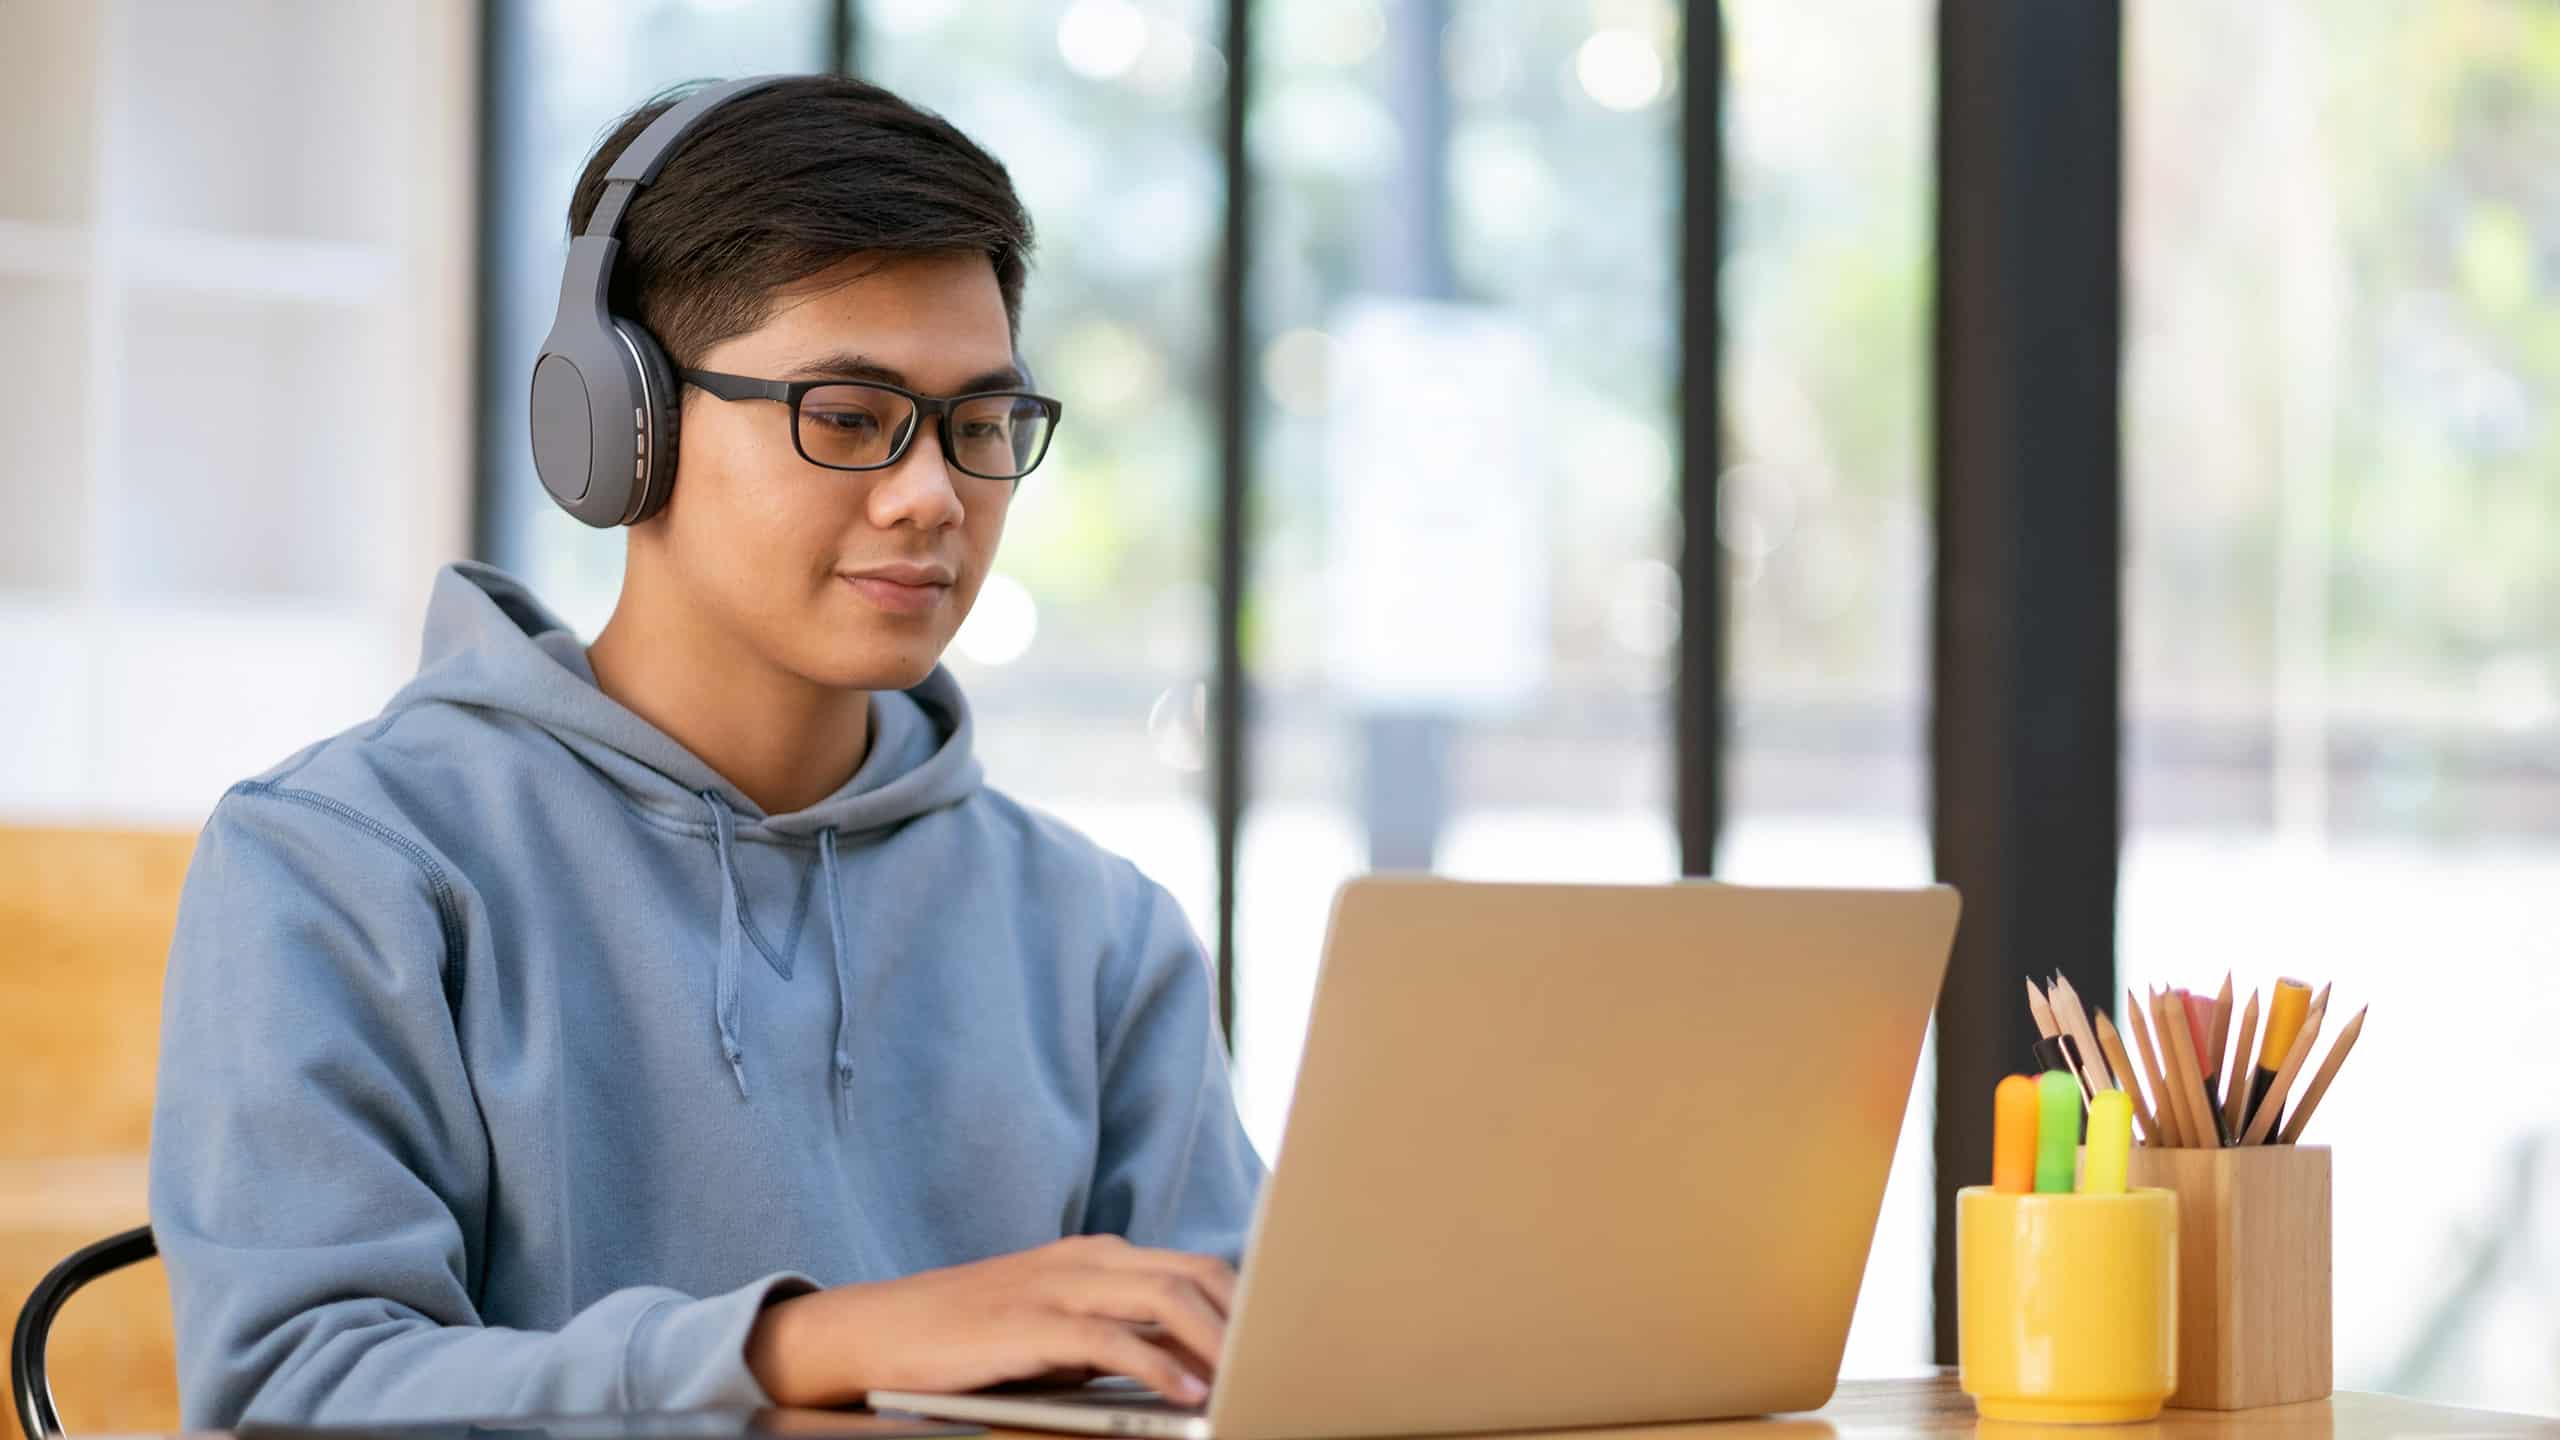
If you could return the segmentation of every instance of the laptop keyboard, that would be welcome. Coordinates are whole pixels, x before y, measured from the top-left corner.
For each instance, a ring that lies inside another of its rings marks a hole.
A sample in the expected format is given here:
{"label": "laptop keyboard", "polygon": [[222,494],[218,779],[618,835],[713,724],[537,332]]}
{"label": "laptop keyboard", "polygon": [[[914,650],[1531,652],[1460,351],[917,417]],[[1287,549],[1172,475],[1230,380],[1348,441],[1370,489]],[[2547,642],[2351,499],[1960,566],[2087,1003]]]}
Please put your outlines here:
{"label": "laptop keyboard", "polygon": [[1196,1417],[1205,1414],[1205,1406],[1185,1406],[1172,1403],[1155,1391],[1133,1388],[1084,1387],[1076,1390],[1037,1395],[1040,1402]]}

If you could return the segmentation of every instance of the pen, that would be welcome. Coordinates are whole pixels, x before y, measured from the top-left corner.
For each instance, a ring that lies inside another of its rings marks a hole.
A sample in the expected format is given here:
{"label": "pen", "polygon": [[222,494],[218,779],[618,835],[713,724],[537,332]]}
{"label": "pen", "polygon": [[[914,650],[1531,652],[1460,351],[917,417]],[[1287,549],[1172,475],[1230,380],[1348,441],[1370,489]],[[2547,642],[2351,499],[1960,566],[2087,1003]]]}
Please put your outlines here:
{"label": "pen", "polygon": [[2038,1074],[2057,1071],[2069,1072],[2072,1068],[2064,1049],[2067,1040],[2056,1034],[2039,1040],[2031,1047]]}
{"label": "pen", "polygon": [[2067,1032],[2056,1041],[2065,1059],[2064,1073],[2072,1076],[2084,1102],[2099,1090],[2090,1061],[2090,1052],[2084,1051],[2079,1040]]}

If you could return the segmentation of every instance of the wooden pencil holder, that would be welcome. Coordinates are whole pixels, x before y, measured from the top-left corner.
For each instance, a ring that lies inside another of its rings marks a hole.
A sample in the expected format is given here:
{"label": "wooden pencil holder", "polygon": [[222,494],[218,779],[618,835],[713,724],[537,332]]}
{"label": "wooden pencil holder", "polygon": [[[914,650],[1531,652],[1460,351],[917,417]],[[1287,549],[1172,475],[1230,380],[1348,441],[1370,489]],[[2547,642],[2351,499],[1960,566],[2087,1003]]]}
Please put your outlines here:
{"label": "wooden pencil holder", "polygon": [[2234,1410],[2320,1399],[2333,1388],[2331,1154],[2327,1147],[2273,1145],[2202,1149],[2137,1147],[2130,1158],[2129,1183],[2174,1191],[2179,1209],[2178,1385],[2166,1403],[2178,1409]]}

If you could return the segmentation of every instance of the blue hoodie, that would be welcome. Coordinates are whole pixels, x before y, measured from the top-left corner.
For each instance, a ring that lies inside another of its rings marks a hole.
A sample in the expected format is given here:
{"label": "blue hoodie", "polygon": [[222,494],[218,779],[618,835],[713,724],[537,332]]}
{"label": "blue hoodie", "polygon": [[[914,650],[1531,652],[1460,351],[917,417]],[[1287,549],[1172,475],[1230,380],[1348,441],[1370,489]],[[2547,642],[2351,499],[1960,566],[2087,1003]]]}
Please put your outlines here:
{"label": "blue hoodie", "polygon": [[170,959],[151,1160],[150,1212],[174,1298],[183,1417],[188,1428],[765,1404],[742,1348],[760,1306],[816,1287],[892,1278],[1094,1232],[1236,1259],[1263,1170],[1235,1115],[1201,947],[1167,892],[1070,829],[983,786],[962,695],[940,668],[912,691],[874,694],[868,758],[836,793],[806,810],[774,816],[596,686],[580,643],[524,589],[496,570],[460,564],[436,580],[419,674],[372,722],[307,749],[219,801],[194,852]]}

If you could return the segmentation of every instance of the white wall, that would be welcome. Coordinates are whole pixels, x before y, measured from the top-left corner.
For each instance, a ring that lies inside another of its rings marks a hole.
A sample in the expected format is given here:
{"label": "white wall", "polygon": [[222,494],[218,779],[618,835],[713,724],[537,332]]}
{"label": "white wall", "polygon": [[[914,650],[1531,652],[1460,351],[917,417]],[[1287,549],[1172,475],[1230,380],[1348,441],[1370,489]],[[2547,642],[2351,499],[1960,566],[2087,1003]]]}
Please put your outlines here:
{"label": "white wall", "polygon": [[434,566],[464,550],[470,508],[475,7],[446,0],[0,0],[8,84],[0,89],[0,818],[194,822],[227,785],[372,712],[415,664],[417,626]]}

